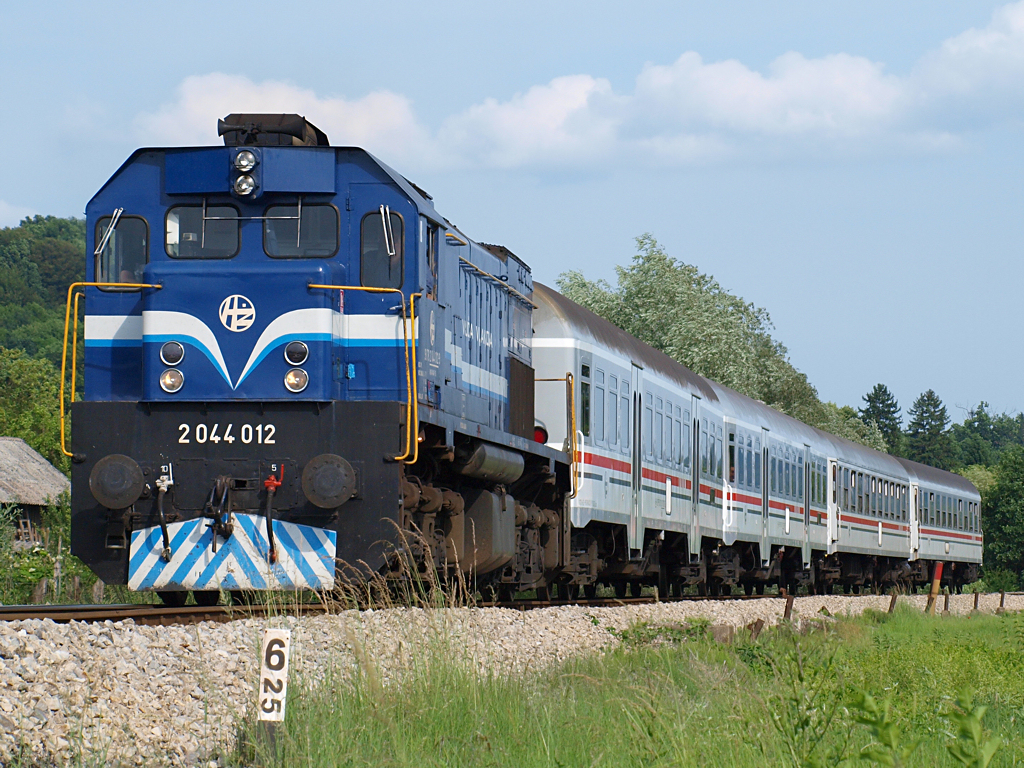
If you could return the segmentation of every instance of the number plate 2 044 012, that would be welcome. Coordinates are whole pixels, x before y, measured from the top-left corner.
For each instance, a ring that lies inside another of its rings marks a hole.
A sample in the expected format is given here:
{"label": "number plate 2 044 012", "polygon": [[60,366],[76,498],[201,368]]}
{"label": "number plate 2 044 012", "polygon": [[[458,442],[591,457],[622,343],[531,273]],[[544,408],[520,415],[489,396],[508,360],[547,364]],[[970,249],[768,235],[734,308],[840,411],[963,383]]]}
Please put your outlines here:
{"label": "number plate 2 044 012", "polygon": [[259,720],[265,721],[280,722],[284,720],[288,665],[290,645],[290,629],[267,629],[264,634],[262,647],[261,668],[258,692],[258,706]]}

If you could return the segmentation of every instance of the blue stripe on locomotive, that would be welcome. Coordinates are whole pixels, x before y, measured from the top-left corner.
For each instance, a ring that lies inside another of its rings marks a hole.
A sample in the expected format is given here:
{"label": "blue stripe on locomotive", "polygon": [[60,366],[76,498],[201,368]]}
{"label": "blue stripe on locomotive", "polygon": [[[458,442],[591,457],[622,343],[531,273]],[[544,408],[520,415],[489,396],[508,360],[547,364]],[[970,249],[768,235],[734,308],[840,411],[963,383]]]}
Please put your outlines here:
{"label": "blue stripe on locomotive", "polygon": [[[95,249],[98,221],[117,207],[148,222],[148,260],[142,281],[163,285],[162,290],[115,292],[86,288],[85,400],[173,401],[280,400],[405,400],[405,365],[398,295],[345,291],[342,309],[337,291],[308,289],[310,283],[360,285],[360,221],[383,204],[403,217],[405,262],[402,287],[405,296],[426,290],[434,280],[426,266],[426,237],[438,225],[436,293],[417,302],[420,401],[461,418],[508,429],[508,341],[512,320],[509,294],[459,257],[529,293],[529,273],[508,274],[513,267],[457,234],[410,183],[360,149],[310,148],[264,149],[261,197],[251,202],[228,196],[230,147],[137,151],[88,204],[87,252]],[[272,258],[265,254],[262,219],[268,204],[294,205],[300,193],[305,204],[328,203],[338,209],[340,221],[339,251],[331,258]],[[205,196],[210,204],[233,205],[240,213],[240,253],[229,259],[174,259],[163,248],[166,212],[175,205],[201,205]],[[282,347],[296,338],[309,345],[309,386],[300,394],[287,393],[282,381],[289,368]],[[159,386],[161,344],[172,339],[183,343],[186,355],[178,366],[186,380],[180,393],[167,394]],[[243,296],[256,310],[251,325],[240,333],[227,328],[219,316],[220,304],[230,296]],[[90,258],[86,280],[97,280],[95,262]]]}

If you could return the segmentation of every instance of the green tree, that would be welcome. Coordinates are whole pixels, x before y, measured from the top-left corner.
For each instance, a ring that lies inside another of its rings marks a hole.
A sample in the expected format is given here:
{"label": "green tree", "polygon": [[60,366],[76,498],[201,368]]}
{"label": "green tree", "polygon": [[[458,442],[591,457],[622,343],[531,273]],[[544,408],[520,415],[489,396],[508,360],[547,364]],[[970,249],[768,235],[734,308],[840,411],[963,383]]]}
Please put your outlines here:
{"label": "green tree", "polygon": [[1024,447],[1012,446],[1004,452],[995,470],[995,482],[982,505],[983,527],[985,535],[985,563],[987,568],[1005,568],[1019,575],[1024,569]]}
{"label": "green tree", "polygon": [[890,454],[899,455],[903,446],[903,434],[901,426],[901,410],[895,397],[884,384],[879,383],[875,385],[871,391],[863,397],[865,405],[859,412],[860,417],[863,422],[876,425],[885,442],[887,450]]}
{"label": "green tree", "polygon": [[563,272],[556,283],[563,294],[698,373],[820,429],[885,450],[876,429],[866,427],[852,409],[846,413],[833,404],[821,403],[813,386],[788,360],[786,347],[773,338],[769,313],[727,292],[713,277],[669,256],[651,234],[644,234],[636,239],[637,252],[627,267],[616,267],[617,285],[591,280],[578,271]]}
{"label": "green tree", "polygon": [[951,433],[960,450],[962,461],[966,464],[996,465],[1003,450],[1014,445],[1024,445],[1024,415],[996,414],[989,414],[989,404],[982,400],[978,406],[969,410],[963,423],[952,426]]}
{"label": "green tree", "polygon": [[907,432],[907,452],[910,459],[945,470],[950,470],[960,462],[956,443],[952,439],[948,429],[949,420],[945,406],[933,390],[930,389],[917,398],[909,412],[910,420]]}
{"label": "green tree", "polygon": [[59,373],[48,360],[30,358],[24,351],[0,348],[0,435],[23,438],[28,444],[65,473],[69,472],[70,466],[60,447],[59,392]]}

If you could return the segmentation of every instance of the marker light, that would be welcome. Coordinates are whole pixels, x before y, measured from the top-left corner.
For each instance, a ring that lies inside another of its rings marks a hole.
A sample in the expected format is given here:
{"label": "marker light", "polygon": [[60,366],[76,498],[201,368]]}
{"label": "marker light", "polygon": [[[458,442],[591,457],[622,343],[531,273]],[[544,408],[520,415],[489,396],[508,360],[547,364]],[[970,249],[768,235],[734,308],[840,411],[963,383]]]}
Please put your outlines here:
{"label": "marker light", "polygon": [[172,368],[164,371],[161,375],[159,381],[161,388],[168,393],[174,393],[180,390],[184,382],[183,374],[177,369]]}
{"label": "marker light", "polygon": [[162,345],[160,352],[160,359],[165,365],[174,366],[180,363],[184,356],[184,348],[179,342],[173,341],[169,341]]}
{"label": "marker light", "polygon": [[303,364],[308,357],[308,347],[303,341],[292,341],[286,345],[284,353],[286,361],[291,365],[297,366]]}
{"label": "marker light", "polygon": [[308,375],[302,368],[294,368],[289,370],[284,379],[284,386],[291,392],[298,393],[304,390],[308,384]]}
{"label": "marker light", "polygon": [[250,175],[245,174],[238,177],[234,183],[234,190],[236,194],[243,196],[251,194],[255,188],[255,182]]}
{"label": "marker light", "polygon": [[239,172],[246,173],[252,170],[255,166],[257,161],[254,153],[248,150],[242,150],[234,157],[234,166]]}
{"label": "marker light", "polygon": [[544,444],[548,442],[548,435],[547,431],[544,427],[540,426],[535,426],[534,437],[534,441],[538,443]]}

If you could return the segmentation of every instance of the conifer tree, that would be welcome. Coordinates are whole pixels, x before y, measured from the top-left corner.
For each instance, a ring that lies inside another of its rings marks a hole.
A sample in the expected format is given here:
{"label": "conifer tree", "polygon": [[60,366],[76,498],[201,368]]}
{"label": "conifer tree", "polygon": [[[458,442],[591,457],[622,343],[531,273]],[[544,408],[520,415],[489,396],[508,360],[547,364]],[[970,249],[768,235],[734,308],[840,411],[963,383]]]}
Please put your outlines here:
{"label": "conifer tree", "polygon": [[901,427],[901,410],[895,397],[884,384],[879,383],[874,386],[871,392],[863,397],[865,405],[859,412],[861,418],[866,424],[875,423],[882,435],[890,454],[901,454],[903,435]]}
{"label": "conifer tree", "polygon": [[947,429],[949,422],[947,411],[941,400],[932,389],[930,389],[917,398],[909,412],[910,420],[907,432],[907,452],[910,459],[945,470],[952,470],[959,460],[959,453],[956,445]]}

